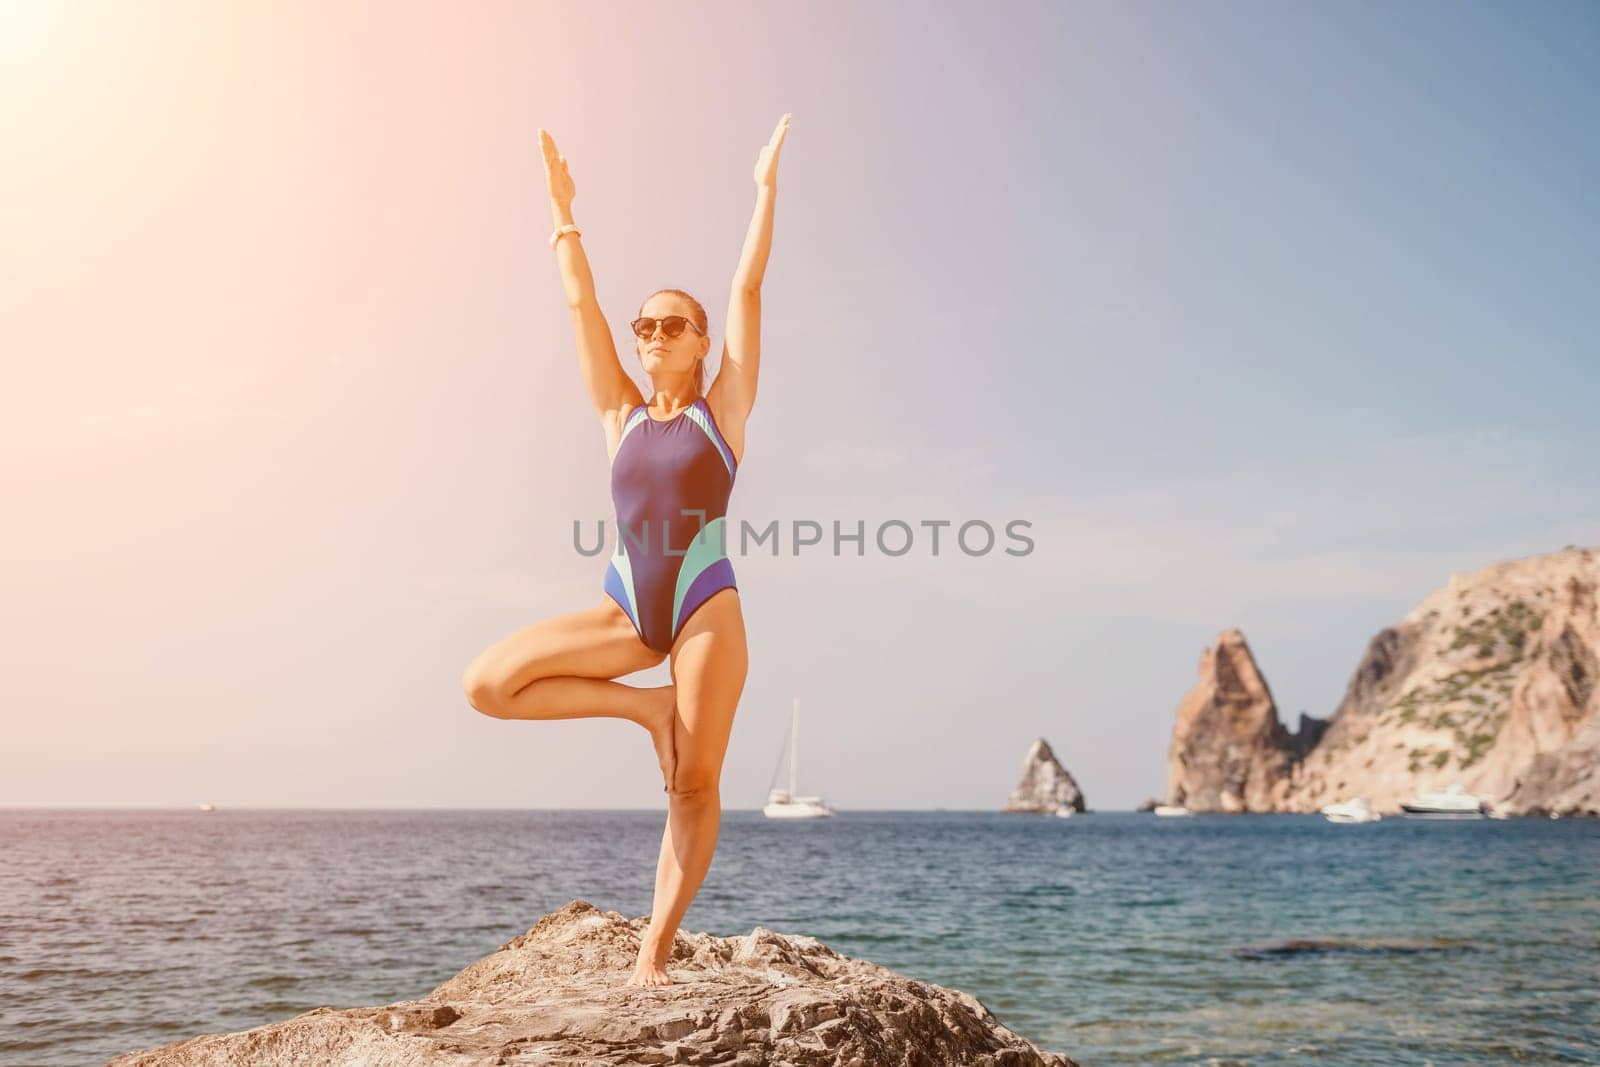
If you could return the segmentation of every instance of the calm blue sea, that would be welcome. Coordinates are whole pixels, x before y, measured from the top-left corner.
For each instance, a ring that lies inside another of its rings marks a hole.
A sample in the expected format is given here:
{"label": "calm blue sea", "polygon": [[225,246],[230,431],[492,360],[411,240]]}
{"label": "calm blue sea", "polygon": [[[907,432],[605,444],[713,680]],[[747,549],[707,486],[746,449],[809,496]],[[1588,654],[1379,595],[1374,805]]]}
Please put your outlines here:
{"label": "calm blue sea", "polygon": [[[1600,1063],[1600,821],[1532,819],[1454,821],[1387,818],[1377,824],[1333,825],[1317,816],[1198,816],[1174,819],[1119,812],[1055,818],[972,812],[845,812],[830,820],[782,823],[740,810],[725,813],[716,860],[684,926],[730,936],[763,926],[817,936],[838,950],[974,994],[1015,1031],[1086,1064],[1415,1064]],[[350,1008],[419,996],[575,897],[630,916],[647,914],[664,811],[86,811],[0,810],[0,1064],[98,1064],[115,1054],[202,1033],[245,1029],[325,1005]],[[1280,954],[1258,949],[1286,939],[1335,939],[1352,944],[1344,951]]]}

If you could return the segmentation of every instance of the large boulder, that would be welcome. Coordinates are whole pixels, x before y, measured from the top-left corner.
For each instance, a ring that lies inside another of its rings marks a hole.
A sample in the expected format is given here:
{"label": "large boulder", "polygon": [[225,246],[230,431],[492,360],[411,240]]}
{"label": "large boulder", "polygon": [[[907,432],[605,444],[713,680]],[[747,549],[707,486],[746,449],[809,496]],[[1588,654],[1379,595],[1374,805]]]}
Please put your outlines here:
{"label": "large boulder", "polygon": [[675,984],[659,987],[628,986],[647,916],[630,919],[576,899],[419,999],[363,1008],[324,1008],[242,1032],[201,1036],[112,1059],[106,1067],[305,1067],[396,1067],[491,1064],[584,1067],[670,1063],[815,1067],[945,1067],[1075,1067],[1074,1061],[1039,1049],[1001,1024],[977,999],[963,992],[916,980],[870,962],[841,955],[810,937],[780,934],[758,926],[747,937],[678,932],[666,970]]}

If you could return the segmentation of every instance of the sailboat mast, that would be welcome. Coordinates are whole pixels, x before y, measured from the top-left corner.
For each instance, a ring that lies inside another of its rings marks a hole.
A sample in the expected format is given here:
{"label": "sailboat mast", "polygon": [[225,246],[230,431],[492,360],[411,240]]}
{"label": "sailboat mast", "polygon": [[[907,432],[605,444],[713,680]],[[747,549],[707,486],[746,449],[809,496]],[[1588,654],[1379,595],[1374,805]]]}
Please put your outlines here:
{"label": "sailboat mast", "polygon": [[798,698],[796,697],[793,704],[791,738],[789,788],[789,793],[791,798],[797,795],[797,757],[798,735]]}

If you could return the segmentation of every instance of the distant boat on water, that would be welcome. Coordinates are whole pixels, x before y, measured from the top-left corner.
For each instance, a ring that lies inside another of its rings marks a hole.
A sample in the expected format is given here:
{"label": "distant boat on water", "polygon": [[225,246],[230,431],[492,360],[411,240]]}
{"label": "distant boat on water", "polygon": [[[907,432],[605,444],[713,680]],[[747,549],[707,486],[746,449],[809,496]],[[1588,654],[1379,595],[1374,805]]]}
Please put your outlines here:
{"label": "distant boat on water", "polygon": [[1192,816],[1192,812],[1184,806],[1178,805],[1158,804],[1153,809],[1153,813],[1158,816]]}
{"label": "distant boat on water", "polygon": [[1483,799],[1462,789],[1460,782],[1455,782],[1448,789],[1423,791],[1408,801],[1402,803],[1401,807],[1407,815],[1428,818],[1483,818],[1485,803]]}
{"label": "distant boat on water", "polygon": [[1330,822],[1343,823],[1362,823],[1382,820],[1382,816],[1373,810],[1365,797],[1356,797],[1348,800],[1323,806],[1320,810]]}
{"label": "distant boat on water", "polygon": [[[793,704],[790,738],[787,746],[788,764],[788,788],[771,788],[763,812],[766,817],[781,819],[802,819],[828,817],[836,813],[824,798],[815,795],[803,796],[797,794],[798,701],[797,697]],[[783,766],[781,753],[779,767],[774,774],[774,782]]]}
{"label": "distant boat on water", "polygon": [[215,810],[215,806],[209,802],[201,802],[198,806],[198,811],[203,812],[211,812]]}

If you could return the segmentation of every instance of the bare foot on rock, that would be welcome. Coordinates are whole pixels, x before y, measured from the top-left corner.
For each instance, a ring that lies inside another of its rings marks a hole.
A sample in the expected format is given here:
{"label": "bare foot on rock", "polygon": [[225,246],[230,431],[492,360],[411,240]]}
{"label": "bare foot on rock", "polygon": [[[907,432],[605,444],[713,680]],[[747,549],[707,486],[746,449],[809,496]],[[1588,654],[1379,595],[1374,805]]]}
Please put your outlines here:
{"label": "bare foot on rock", "polygon": [[648,987],[670,985],[672,981],[665,971],[665,963],[671,951],[671,944],[666,945],[664,949],[655,945],[647,936],[641,942],[635,970],[628,984],[632,986],[643,986]]}

